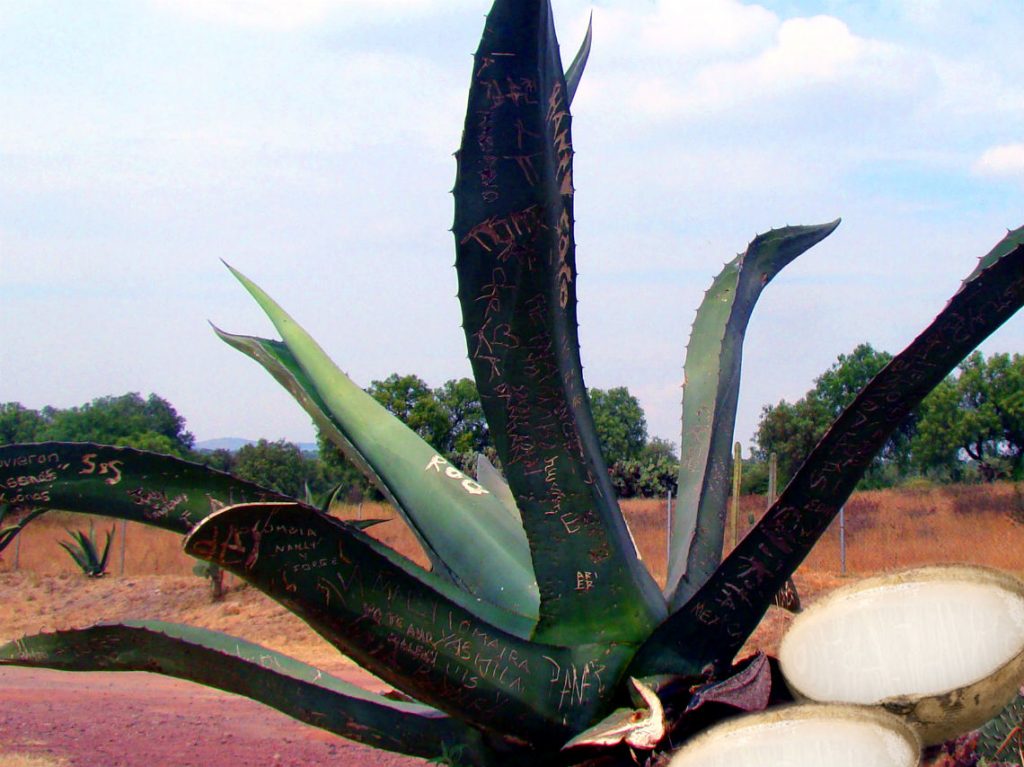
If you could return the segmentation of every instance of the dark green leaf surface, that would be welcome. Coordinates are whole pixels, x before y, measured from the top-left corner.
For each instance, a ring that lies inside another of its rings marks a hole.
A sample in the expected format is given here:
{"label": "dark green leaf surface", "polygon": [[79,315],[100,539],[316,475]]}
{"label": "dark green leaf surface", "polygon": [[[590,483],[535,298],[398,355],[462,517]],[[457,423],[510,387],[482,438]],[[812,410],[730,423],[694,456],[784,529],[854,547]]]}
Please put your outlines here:
{"label": "dark green leaf surface", "polygon": [[830,234],[840,224],[838,220],[823,225],[785,227],[756,237],[744,253],[725,266],[704,297],[692,330],[685,363],[681,450],[677,504],[672,520],[669,569],[666,588],[672,608],[683,604],[707,580],[721,561],[727,502],[730,486],[730,463],[739,389],[743,341],[748,321],[762,290],[786,265]]}
{"label": "dark green leaf surface", "polygon": [[84,629],[32,635],[0,647],[0,664],[49,668],[68,671],[147,671],[184,679],[247,697],[279,710],[295,719],[374,747],[427,758],[441,754],[445,745],[464,744],[477,755],[486,752],[478,732],[428,706],[391,700],[328,675],[318,669],[262,646],[217,632],[163,622],[128,622],[121,624],[101,624]]}
{"label": "dark green leaf surface", "polygon": [[234,503],[265,500],[290,500],[286,496],[205,466],[174,457],[128,448],[85,443],[49,442],[0,446],[0,504],[9,503],[17,507],[45,506],[70,511],[95,514],[141,522],[185,534],[213,510]]}
{"label": "dark green leaf surface", "polygon": [[455,189],[455,226],[460,299],[469,354],[482,404],[506,477],[522,515],[540,591],[539,640],[563,643],[605,640],[640,641],[664,613],[664,600],[636,555],[617,504],[600,451],[582,376],[577,334],[572,157],[567,91],[547,0],[498,0],[490,12],[475,60]]}
{"label": "dark green leaf surface", "polygon": [[1024,304],[1024,228],[1011,232],[982,262],[983,268],[974,272],[931,325],[873,379],[842,414],[805,461],[769,511],[690,600],[661,625],[641,649],[630,672],[638,677],[650,673],[698,673],[707,663],[728,664],[752,632],[783,583],[793,573],[834,518],[879,449],[904,417],[971,351]]}
{"label": "dark green leaf surface", "polygon": [[539,743],[562,742],[601,712],[612,686],[632,652],[631,648],[588,645],[569,648],[533,643],[523,637],[531,625],[524,621],[519,636],[497,627],[510,620],[497,609],[414,567],[344,523],[298,504],[249,504],[223,510],[206,519],[186,540],[186,553],[212,562],[250,582],[294,612],[337,647],[379,677],[418,700],[462,718]]}

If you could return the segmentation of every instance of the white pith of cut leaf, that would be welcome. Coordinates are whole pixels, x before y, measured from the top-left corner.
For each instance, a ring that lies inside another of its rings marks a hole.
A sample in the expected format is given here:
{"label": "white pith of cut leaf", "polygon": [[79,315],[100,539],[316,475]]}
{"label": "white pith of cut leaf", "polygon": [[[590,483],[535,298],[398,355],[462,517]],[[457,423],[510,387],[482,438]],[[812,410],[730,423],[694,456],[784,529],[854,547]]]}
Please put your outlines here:
{"label": "white pith of cut leaf", "polygon": [[928,744],[977,726],[1009,699],[1024,676],[1024,584],[1004,572],[970,566],[935,566],[870,578],[840,590],[816,603],[793,622],[780,644],[779,661],[788,684],[799,698],[825,702],[882,704],[907,716]]}
{"label": "white pith of cut leaf", "polygon": [[780,708],[761,713],[742,716],[712,728],[683,747],[670,761],[669,767],[808,767],[820,765],[831,767],[915,767],[919,761],[920,743],[913,731],[898,718],[879,710],[860,707],[816,704],[807,704]]}

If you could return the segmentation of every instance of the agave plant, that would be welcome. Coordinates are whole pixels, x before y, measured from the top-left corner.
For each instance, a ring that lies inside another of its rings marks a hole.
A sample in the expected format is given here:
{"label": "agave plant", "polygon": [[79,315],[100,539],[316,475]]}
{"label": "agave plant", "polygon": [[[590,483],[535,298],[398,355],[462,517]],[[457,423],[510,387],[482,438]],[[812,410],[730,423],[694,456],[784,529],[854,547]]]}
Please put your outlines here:
{"label": "agave plant", "polygon": [[483,765],[632,764],[646,754],[651,761],[730,711],[771,707],[789,697],[772,679],[777,665],[761,656],[733,662],[779,590],[824,531],[893,429],[955,365],[1024,303],[1024,229],[1011,232],[985,256],[930,326],[870,382],[813,451],[765,516],[724,560],[721,551],[744,330],[761,290],[785,265],[832,232],[839,223],[785,227],[759,236],[716,277],[697,315],[687,352],[678,512],[670,532],[668,582],[660,589],[639,558],[615,498],[599,448],[582,374],[577,333],[571,122],[569,108],[590,49],[590,34],[570,67],[563,72],[548,0],[495,0],[476,55],[455,187],[456,270],[469,357],[505,479],[485,465],[475,480],[451,464],[344,375],[297,323],[251,280],[231,270],[272,321],[282,340],[216,333],[269,371],[398,510],[421,544],[432,566],[425,570],[326,510],[193,463],[127,448],[65,442],[0,447],[0,503],[98,513],[180,531],[186,552],[232,572],[291,609],[338,649],[403,693],[394,697],[369,693],[249,642],[194,628],[149,622],[114,624],[26,637],[0,648],[3,663],[81,670],[150,670],[245,694],[316,726],[381,749]]}
{"label": "agave plant", "polygon": [[98,578],[105,575],[113,536],[114,528],[111,528],[106,534],[105,543],[101,552],[98,548],[94,529],[90,529],[88,534],[80,530],[67,530],[71,540],[58,542],[60,546],[64,549],[86,576]]}

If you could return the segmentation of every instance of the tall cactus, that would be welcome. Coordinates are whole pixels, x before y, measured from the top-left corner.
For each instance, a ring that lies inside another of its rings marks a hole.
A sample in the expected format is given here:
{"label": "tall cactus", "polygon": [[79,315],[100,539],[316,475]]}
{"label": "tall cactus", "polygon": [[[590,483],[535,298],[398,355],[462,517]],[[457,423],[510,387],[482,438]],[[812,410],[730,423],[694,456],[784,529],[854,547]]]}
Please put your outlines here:
{"label": "tall cactus", "polygon": [[731,664],[780,587],[818,539],[897,422],[974,347],[1024,304],[1024,230],[1013,231],[983,260],[931,326],[870,383],[813,451],[762,520],[722,562],[728,474],[745,329],[759,294],[784,266],[832,232],[838,223],[776,229],[758,237],[716,277],[698,313],[686,357],[679,506],[671,533],[668,583],[663,594],[636,555],[602,461],[582,372],[577,330],[573,163],[569,106],[590,52],[591,31],[564,75],[548,0],[495,0],[476,53],[455,187],[455,237],[459,298],[470,361],[507,482],[484,460],[475,479],[457,469],[344,375],[297,323],[251,280],[231,270],[273,322],[282,340],[215,332],[266,369],[394,505],[424,547],[432,567],[423,569],[358,529],[306,503],[188,461],[127,448],[88,444],[52,443],[0,446],[0,487],[32,487],[32,493],[0,498],[0,517],[19,520],[0,529],[0,550],[47,507],[140,521],[181,533],[188,553],[234,573],[292,610],[340,650],[411,698],[408,702],[368,693],[250,643],[188,627],[136,621],[26,637],[0,646],[0,663],[79,670],[151,670],[247,695],[333,733],[385,749],[433,759],[456,752],[471,765],[550,767],[634,765],[646,749],[652,762],[732,709],[777,706],[787,695],[771,684],[773,663],[762,656]]}

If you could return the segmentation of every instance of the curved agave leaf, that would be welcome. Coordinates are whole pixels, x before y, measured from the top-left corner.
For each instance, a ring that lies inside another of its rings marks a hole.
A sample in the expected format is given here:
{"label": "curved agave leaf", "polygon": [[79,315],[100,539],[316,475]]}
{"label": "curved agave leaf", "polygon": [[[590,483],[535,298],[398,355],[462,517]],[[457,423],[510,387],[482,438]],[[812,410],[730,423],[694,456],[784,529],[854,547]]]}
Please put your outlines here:
{"label": "curved agave leaf", "polygon": [[[0,529],[0,552],[3,552],[14,540],[19,533],[33,520],[50,510],[49,508],[44,507],[33,509],[20,518],[18,522],[12,525]],[[0,514],[0,522],[7,515],[6,514]]]}
{"label": "curved agave leaf", "polygon": [[292,500],[287,496],[199,464],[174,457],[131,448],[85,443],[46,442],[0,445],[0,489],[0,502],[27,507],[41,505],[71,511],[95,514],[141,522],[185,534],[213,510],[234,503],[265,500]]}
{"label": "curved agave leaf", "polygon": [[186,539],[186,553],[213,562],[256,586],[302,618],[329,641],[373,673],[418,700],[489,729],[555,747],[593,720],[631,653],[629,648],[590,645],[568,648],[534,643],[498,627],[500,611],[484,602],[469,600],[464,592],[443,581],[417,575],[398,555],[371,544],[371,540],[342,522],[296,504],[243,504],[212,514]]}
{"label": "curved agave leaf", "polygon": [[566,101],[571,105],[590,54],[592,42],[593,14],[591,13],[586,34],[580,48],[569,67],[565,72],[565,78],[567,90]]}
{"label": "curved agave leaf", "polygon": [[[324,433],[368,476],[400,513],[422,545],[436,573],[452,580],[466,590],[510,611],[536,620],[539,598],[523,526],[509,517],[500,501],[482,485],[470,480],[444,461],[426,442],[339,371],[307,334],[262,291],[238,272],[232,270],[267,312],[288,343],[247,336],[229,334],[214,328],[223,341],[254,359],[288,390]],[[303,366],[291,347],[302,349],[307,367]]]}
{"label": "curved agave leaf", "polygon": [[396,701],[365,690],[280,653],[222,633],[172,623],[131,621],[120,624],[100,624],[82,629],[29,636],[0,646],[0,664],[72,671],[145,671],[176,677],[244,696],[272,707],[300,721],[377,748],[428,758],[441,754],[445,746],[461,744],[472,750],[477,761],[488,757],[480,733],[432,708],[421,704]]}
{"label": "curved agave leaf", "polygon": [[683,425],[677,503],[672,522],[669,565],[666,590],[671,608],[685,602],[710,577],[721,561],[730,477],[729,465],[739,389],[743,339],[751,313],[762,290],[785,266],[833,232],[839,224],[838,220],[822,225],[785,227],[755,237],[745,252],[726,265],[706,293],[693,326],[684,367]]}
{"label": "curved agave leaf", "polygon": [[582,375],[577,334],[571,137],[566,90],[548,0],[498,0],[491,9],[476,57],[455,188],[455,226],[460,301],[471,362],[490,430],[529,538],[541,599],[537,639],[559,643],[602,640],[641,641],[665,612],[663,596],[636,556],[602,459]]}
{"label": "curved agave leaf", "polygon": [[1011,232],[985,257],[933,322],[874,378],[839,417],[805,461],[769,511],[690,600],[659,627],[638,653],[630,673],[638,677],[648,673],[697,673],[708,664],[728,663],[757,625],[778,590],[806,556],[833,519],[890,434],[914,407],[975,347],[1024,305],[1024,228]]}

